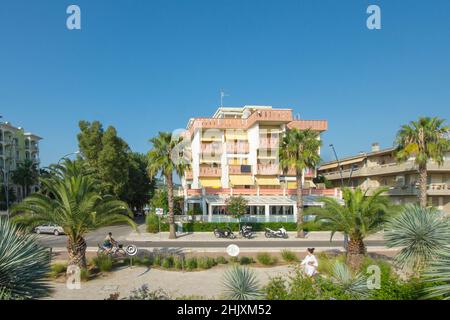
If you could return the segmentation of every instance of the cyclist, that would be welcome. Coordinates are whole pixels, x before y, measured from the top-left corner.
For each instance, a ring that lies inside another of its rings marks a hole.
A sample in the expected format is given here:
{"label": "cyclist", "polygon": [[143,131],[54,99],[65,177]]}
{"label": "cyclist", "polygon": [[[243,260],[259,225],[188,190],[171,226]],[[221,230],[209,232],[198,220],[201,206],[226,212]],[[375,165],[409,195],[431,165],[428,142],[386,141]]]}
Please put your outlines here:
{"label": "cyclist", "polygon": [[105,254],[110,254],[113,249],[113,248],[118,246],[118,244],[116,240],[114,240],[113,236],[112,238],[112,234],[113,233],[109,232],[105,239],[103,243],[103,247],[105,250]]}

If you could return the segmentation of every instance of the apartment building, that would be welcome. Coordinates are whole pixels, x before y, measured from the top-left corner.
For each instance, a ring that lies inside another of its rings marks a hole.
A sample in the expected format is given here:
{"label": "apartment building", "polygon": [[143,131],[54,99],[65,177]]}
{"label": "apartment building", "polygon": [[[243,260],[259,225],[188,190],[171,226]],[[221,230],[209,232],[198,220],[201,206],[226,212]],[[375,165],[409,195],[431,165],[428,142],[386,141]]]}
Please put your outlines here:
{"label": "apartment building", "polygon": [[[378,143],[373,143],[371,152],[365,153],[360,153],[354,156],[348,157],[335,161],[324,163],[318,168],[318,174],[322,175],[336,186],[342,186],[359,187],[370,192],[380,187],[388,187],[389,189],[387,193],[395,203],[399,204],[414,203],[418,202],[418,168],[414,161],[414,157],[405,162],[399,163],[394,156],[394,148],[389,148],[381,150]],[[439,167],[435,162],[431,161],[427,164],[428,178],[427,194],[429,204],[434,206],[446,212],[450,212],[450,152],[445,155],[444,164]]]}
{"label": "apartment building", "polygon": [[[230,196],[242,195],[248,200],[247,217],[249,221],[295,221],[297,213],[296,208],[296,181],[294,169],[283,173],[278,162],[278,148],[284,132],[292,128],[305,129],[309,128],[321,132],[327,130],[327,120],[305,120],[295,119],[291,109],[276,109],[269,106],[245,106],[240,108],[220,107],[211,118],[191,118],[187,126],[187,136],[191,157],[191,170],[182,178],[182,183],[185,200],[185,212],[193,210],[208,217],[208,221],[228,221],[225,204]],[[339,198],[340,193],[338,189],[327,190],[314,185],[315,167],[304,171],[302,184],[305,204],[307,206],[320,205],[317,200],[318,196],[327,195]]]}
{"label": "apartment building", "polygon": [[[17,167],[20,163],[26,160],[30,160],[38,164],[39,164],[39,142],[42,138],[34,134],[24,131],[24,129],[20,127],[14,127],[10,122],[4,122],[0,124],[0,184],[4,186],[7,184],[9,189],[13,189],[17,199],[21,201],[24,192],[21,187],[13,184],[11,180],[11,174]],[[29,191],[33,191],[37,186],[31,186]]]}

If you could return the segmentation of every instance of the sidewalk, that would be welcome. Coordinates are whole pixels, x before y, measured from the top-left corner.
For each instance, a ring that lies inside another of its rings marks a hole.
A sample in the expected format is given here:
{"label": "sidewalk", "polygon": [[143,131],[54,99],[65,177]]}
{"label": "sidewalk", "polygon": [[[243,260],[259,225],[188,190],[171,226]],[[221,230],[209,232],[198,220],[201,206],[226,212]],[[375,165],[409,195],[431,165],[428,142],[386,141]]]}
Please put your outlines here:
{"label": "sidewalk", "polygon": [[[199,241],[197,242],[218,241],[230,241],[230,239],[222,238],[216,238],[212,232],[178,233],[178,239],[169,239],[169,232],[163,232],[154,234],[143,232],[140,233],[136,232],[132,232],[125,240],[135,242],[143,241],[160,242],[158,241],[191,242]],[[269,242],[277,241],[281,242],[292,241],[320,241],[329,242],[330,238],[331,232],[327,231],[317,231],[313,232],[307,233],[305,238],[296,238],[296,232],[288,232],[289,237],[288,239],[272,238],[266,238],[263,232],[256,232],[254,238],[246,241],[271,241]],[[366,240],[383,240],[383,233],[377,233],[367,238]],[[336,233],[333,238],[333,241],[344,241],[344,236],[340,233]],[[241,238],[236,231],[237,241]]]}

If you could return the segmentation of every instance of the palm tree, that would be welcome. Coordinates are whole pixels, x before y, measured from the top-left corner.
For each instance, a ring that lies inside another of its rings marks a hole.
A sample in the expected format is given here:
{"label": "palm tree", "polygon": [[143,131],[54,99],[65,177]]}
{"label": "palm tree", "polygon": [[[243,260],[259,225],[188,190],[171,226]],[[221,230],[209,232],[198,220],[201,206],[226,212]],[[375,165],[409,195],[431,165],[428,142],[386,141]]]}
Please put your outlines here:
{"label": "palm tree", "polygon": [[415,162],[418,166],[419,180],[420,187],[419,190],[419,202],[422,207],[427,207],[427,162],[431,160],[435,161],[438,165],[442,165],[444,160],[444,155],[450,148],[450,141],[448,137],[450,130],[449,126],[444,125],[445,120],[434,117],[421,117],[417,121],[413,121],[407,125],[403,125],[398,132],[395,143],[396,145],[396,156],[399,161],[406,161],[411,157],[415,157]]}
{"label": "palm tree", "polygon": [[47,275],[50,270],[48,250],[38,244],[35,239],[34,235],[25,232],[17,226],[11,223],[5,218],[0,218],[0,300],[5,299],[31,299],[40,298],[48,295],[49,289],[46,280]]}
{"label": "palm tree", "polygon": [[65,164],[58,169],[56,174],[49,178],[42,178],[41,182],[45,191],[33,194],[14,207],[12,211],[16,222],[32,227],[43,224],[54,224],[62,227],[68,238],[67,247],[69,258],[69,265],[77,265],[82,268],[86,268],[86,242],[84,238],[86,233],[101,227],[123,222],[128,223],[135,228],[135,223],[130,219],[131,213],[127,204],[107,195],[102,197],[98,190],[96,181],[90,176],[81,174],[77,175],[70,175],[71,163],[68,159]]}
{"label": "palm tree", "polygon": [[324,208],[319,208],[311,209],[316,215],[316,220],[320,222],[332,230],[330,241],[337,231],[348,234],[350,238],[347,250],[347,263],[355,270],[359,268],[366,253],[366,247],[364,241],[366,237],[381,230],[384,222],[392,210],[388,197],[381,195],[388,190],[384,187],[374,191],[372,195],[367,195],[367,191],[363,192],[360,188],[353,190],[344,187],[343,194],[344,206],[333,198],[323,197],[318,200],[324,203]]}
{"label": "palm tree", "polygon": [[287,131],[282,140],[279,150],[280,165],[285,172],[293,168],[295,169],[297,186],[296,194],[297,202],[297,237],[303,238],[305,236],[302,225],[303,223],[303,204],[302,189],[303,171],[309,168],[315,168],[320,161],[319,150],[321,145],[321,141],[319,138],[319,133],[309,129],[305,130],[292,129],[292,130]]}
{"label": "palm tree", "polygon": [[27,159],[22,163],[18,164],[17,168],[12,173],[11,178],[14,183],[21,186],[22,192],[22,196],[25,198],[28,194],[29,188],[38,182],[38,175],[39,175],[36,163],[28,159]]}
{"label": "palm tree", "polygon": [[398,266],[417,275],[421,273],[430,263],[439,257],[450,243],[450,224],[448,218],[444,217],[443,213],[433,208],[423,208],[417,205],[407,205],[400,214],[389,219],[386,224],[384,237],[388,247],[401,248],[400,252],[396,255],[395,260]]}
{"label": "palm tree", "polygon": [[177,138],[170,133],[160,132],[158,136],[151,139],[150,141],[154,147],[148,152],[148,172],[150,177],[153,177],[160,173],[164,176],[167,186],[168,198],[168,220],[170,228],[169,239],[175,239],[176,237],[174,214],[174,193],[173,172],[175,171],[179,178],[183,176],[188,167],[187,162],[184,158],[183,153],[183,149],[180,149],[182,138]]}
{"label": "palm tree", "polygon": [[259,286],[259,283],[254,272],[247,268],[238,266],[234,266],[225,273],[222,283],[225,289],[224,294],[226,299],[235,300],[252,300],[260,298],[262,296],[262,292]]}

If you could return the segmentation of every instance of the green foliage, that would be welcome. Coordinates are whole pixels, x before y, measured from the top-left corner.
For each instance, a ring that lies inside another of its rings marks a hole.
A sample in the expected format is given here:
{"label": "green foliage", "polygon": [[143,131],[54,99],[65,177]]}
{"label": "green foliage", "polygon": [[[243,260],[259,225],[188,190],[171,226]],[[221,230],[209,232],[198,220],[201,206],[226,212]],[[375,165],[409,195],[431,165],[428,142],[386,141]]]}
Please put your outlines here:
{"label": "green foliage", "polygon": [[450,226],[449,219],[444,216],[443,213],[433,208],[422,208],[417,205],[407,205],[399,215],[391,218],[386,225],[384,237],[388,247],[400,248],[400,252],[396,255],[395,260],[398,266],[416,274],[420,274],[427,266],[431,262],[442,255],[450,242]]}
{"label": "green foliage", "polygon": [[129,295],[128,300],[171,300],[171,298],[169,294],[163,290],[161,289],[150,291],[150,290],[147,285],[144,285],[139,288],[132,291],[130,297]]}
{"label": "green foliage", "polygon": [[174,259],[174,265],[175,269],[182,270],[184,267],[184,257],[180,256],[176,256]]}
{"label": "green foliage", "polygon": [[159,228],[160,224],[162,229],[163,223],[160,223],[159,219],[161,219],[155,214],[151,213],[146,216],[146,231],[150,233],[157,233],[159,232]]}
{"label": "green foliage", "polygon": [[246,214],[248,201],[242,196],[230,196],[226,201],[226,210],[235,218],[239,220],[240,220],[242,216]]}
{"label": "green foliage", "polygon": [[294,252],[285,249],[281,251],[281,255],[284,261],[289,262],[297,262],[299,260],[297,256]]}
{"label": "green foliage", "polygon": [[263,253],[257,253],[257,261],[263,265],[267,266],[271,266],[275,265],[278,261],[278,259],[274,256],[273,256],[268,253],[261,252]]}
{"label": "green foliage", "polygon": [[112,270],[114,261],[113,260],[111,256],[102,254],[95,257],[93,258],[93,262],[96,267],[102,272],[109,272]]}
{"label": "green foliage", "polygon": [[186,259],[186,269],[191,271],[192,270],[197,269],[198,266],[197,259],[196,257],[191,257]]}
{"label": "green foliage", "polygon": [[201,257],[197,259],[197,265],[199,269],[209,269],[217,265],[217,263],[214,258],[208,257]]}
{"label": "green foliage", "polygon": [[73,249],[73,254],[77,259],[80,267],[85,267],[86,263],[85,256],[85,249],[77,252],[76,247],[86,248],[83,236],[88,232],[100,227],[122,222],[128,223],[135,228],[134,222],[128,217],[131,213],[126,203],[109,196],[101,196],[98,191],[96,180],[92,176],[81,173],[71,160],[66,160],[64,164],[55,168],[52,177],[39,179],[45,192],[34,193],[12,208],[15,222],[24,224],[31,228],[44,224],[54,224],[62,227],[68,238],[68,247]]}
{"label": "green foliage", "polygon": [[66,272],[67,268],[67,264],[61,263],[54,263],[56,264],[52,264],[50,268],[51,269],[50,276],[55,278],[62,274]]}
{"label": "green foliage", "polygon": [[[228,227],[235,232],[239,231],[239,223],[226,223],[193,222],[189,223],[183,223],[183,230],[187,232],[213,232],[215,228],[224,229]],[[266,227],[271,229],[276,230],[283,226],[287,231],[297,231],[297,224],[293,222],[287,223],[267,222],[269,223],[247,223],[245,224],[251,226],[253,231],[257,232],[264,231]],[[165,219],[161,219],[161,231],[168,231],[169,227]],[[147,222],[147,228],[150,223],[151,226],[149,230],[155,230],[155,223],[157,223],[157,220],[151,220]],[[309,229],[309,231],[316,231],[312,229]],[[157,224],[156,229],[157,231]]]}
{"label": "green foliage", "polygon": [[380,231],[386,219],[391,212],[392,208],[388,197],[381,195],[388,190],[383,187],[375,191],[369,196],[359,188],[354,190],[347,188],[343,188],[343,198],[345,205],[343,206],[336,200],[332,198],[322,197],[319,200],[325,203],[323,209],[315,209],[316,220],[329,227],[332,231],[332,235],[337,231],[345,232],[353,239],[363,239],[369,235]]}
{"label": "green foliage", "polygon": [[424,298],[441,298],[445,300],[450,300],[450,253],[447,248],[447,251],[438,258],[434,260],[428,268],[424,276],[427,287],[423,291],[425,295]]}
{"label": "green foliage", "polygon": [[38,175],[37,163],[31,160],[27,159],[23,162],[18,164],[16,170],[12,171],[11,179],[14,184],[20,185],[23,191],[24,198],[28,195],[30,186],[37,184],[39,173]]}
{"label": "green foliage", "polygon": [[161,256],[162,255],[155,255],[153,259],[153,265],[157,266],[161,266],[163,260]]}
{"label": "green foliage", "polygon": [[174,257],[172,256],[169,256],[165,257],[162,261],[161,266],[164,268],[169,269],[173,267],[174,265]]}
{"label": "green foliage", "polygon": [[49,257],[49,251],[38,244],[34,235],[28,234],[23,230],[12,224],[5,218],[0,217],[0,291],[5,299],[8,297],[14,299],[18,298],[33,299],[43,297],[48,295],[49,289],[46,283],[46,277],[50,270]]}
{"label": "green foliage", "polygon": [[227,264],[228,262],[226,258],[222,256],[220,256],[216,258],[216,262],[219,264]]}
{"label": "green foliage", "polygon": [[252,300],[260,298],[262,295],[259,283],[254,272],[247,268],[238,266],[234,266],[227,271],[224,276],[222,282],[224,289],[224,294],[226,299],[235,300]]}
{"label": "green foliage", "polygon": [[248,265],[254,263],[253,259],[250,257],[244,256],[239,259],[240,266],[241,265]]}
{"label": "green foliage", "polygon": [[89,281],[90,277],[91,277],[91,273],[90,273],[89,269],[85,268],[81,268],[80,273],[80,275],[81,281],[85,281],[83,282]]}
{"label": "green foliage", "polygon": [[335,262],[332,271],[330,279],[332,283],[336,285],[347,295],[356,299],[365,299],[368,295],[367,277],[363,274],[360,273],[354,274],[346,264],[341,262]]}
{"label": "green foliage", "polygon": [[435,160],[438,164],[442,164],[444,159],[444,155],[450,148],[450,142],[448,138],[449,126],[445,125],[445,120],[435,117],[421,117],[416,121],[412,121],[407,125],[403,125],[397,134],[396,141],[396,156],[401,161],[405,161],[414,155],[415,161],[418,165],[425,165],[430,160]]}

